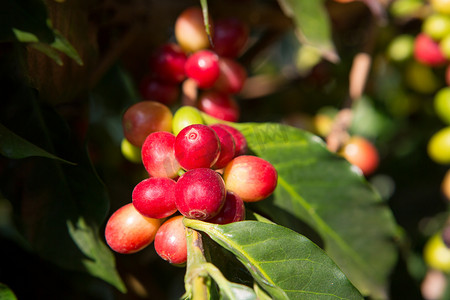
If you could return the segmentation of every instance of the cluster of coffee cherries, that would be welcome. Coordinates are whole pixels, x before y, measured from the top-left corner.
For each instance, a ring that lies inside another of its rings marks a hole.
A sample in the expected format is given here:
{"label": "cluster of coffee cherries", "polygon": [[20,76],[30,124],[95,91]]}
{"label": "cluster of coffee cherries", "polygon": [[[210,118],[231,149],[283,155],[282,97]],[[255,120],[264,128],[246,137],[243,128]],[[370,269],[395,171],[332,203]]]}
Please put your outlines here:
{"label": "cluster of coffee cherries", "polygon": [[155,249],[159,256],[173,264],[183,264],[187,257],[185,230],[182,221],[183,217],[205,221],[217,224],[226,224],[245,220],[245,202],[254,202],[262,200],[272,194],[277,184],[277,171],[271,163],[259,157],[247,154],[248,148],[245,136],[238,130],[226,124],[205,125],[200,110],[192,106],[182,106],[173,114],[167,106],[155,101],[140,101],[128,108],[123,115],[122,122],[125,139],[134,147],[140,150],[142,163],[149,175],[135,186],[132,192],[132,202],[125,205],[112,214],[106,225],[105,236],[108,245],[115,251],[121,253],[134,253],[154,242]]}
{"label": "cluster of coffee cherries", "polygon": [[234,95],[241,91],[247,76],[246,70],[237,60],[243,51],[248,42],[249,36],[249,27],[239,19],[233,17],[214,20],[210,19],[210,37],[207,33],[201,7],[194,6],[186,9],[177,17],[174,28],[176,42],[167,42],[156,49],[150,58],[148,72],[141,80],[139,86],[140,93],[143,99],[157,101],[169,106],[176,103],[180,98],[180,87],[185,85],[195,92],[189,92],[187,105],[194,105],[202,111],[216,118],[227,121],[234,122],[238,121],[240,114],[240,109]]}

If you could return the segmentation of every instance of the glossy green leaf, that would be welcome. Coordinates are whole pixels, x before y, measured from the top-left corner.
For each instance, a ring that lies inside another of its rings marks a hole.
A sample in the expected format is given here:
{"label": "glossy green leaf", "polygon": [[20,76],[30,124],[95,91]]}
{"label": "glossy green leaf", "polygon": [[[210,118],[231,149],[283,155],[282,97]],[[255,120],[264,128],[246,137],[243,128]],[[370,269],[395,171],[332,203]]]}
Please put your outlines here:
{"label": "glossy green leaf", "polygon": [[67,225],[71,236],[86,257],[81,260],[83,264],[91,275],[101,278],[116,287],[121,291],[125,293],[126,289],[124,284],[121,280],[116,270],[114,256],[104,243],[99,239],[97,234],[98,230],[92,226],[87,225],[85,220],[81,217],[75,225],[69,219]]}
{"label": "glossy green leaf", "polygon": [[16,300],[17,298],[11,289],[6,285],[2,283],[0,283],[0,299],[5,300]]}
{"label": "glossy green leaf", "polygon": [[218,225],[191,219],[185,219],[185,225],[192,228],[207,233],[212,239],[231,252],[242,262],[258,283],[275,299],[328,299],[332,298],[341,299],[363,299],[360,294],[331,259],[326,255],[324,251],[305,237],[283,226],[255,221],[245,221],[233,223],[226,225]]}
{"label": "glossy green leaf", "polygon": [[67,163],[74,164],[70,162],[60,158],[31,143],[17,135],[1,124],[0,125],[0,153],[6,157],[14,159],[18,159],[35,156],[46,157],[46,158],[55,159]]}
{"label": "glossy green leaf", "polygon": [[314,1],[308,0],[277,0],[284,13],[293,20],[296,27],[296,32],[301,42],[305,43],[319,50],[323,57],[331,61],[335,62],[339,60],[332,40],[330,23],[328,15],[324,5],[324,0],[318,0]]}
{"label": "glossy green leaf", "polygon": [[318,137],[304,131],[284,125],[267,123],[262,124],[244,123],[235,125],[246,137],[251,151],[258,156],[271,162],[279,173],[278,185],[273,197],[257,203],[255,206],[280,225],[290,226],[288,218],[283,217],[287,214],[300,219],[319,234],[324,243],[325,250],[363,294],[381,298],[386,297],[386,287],[388,279],[397,258],[397,249],[393,240],[396,236],[396,224],[392,214],[388,207],[382,203],[380,198],[359,172],[344,159],[328,151],[323,141]]}

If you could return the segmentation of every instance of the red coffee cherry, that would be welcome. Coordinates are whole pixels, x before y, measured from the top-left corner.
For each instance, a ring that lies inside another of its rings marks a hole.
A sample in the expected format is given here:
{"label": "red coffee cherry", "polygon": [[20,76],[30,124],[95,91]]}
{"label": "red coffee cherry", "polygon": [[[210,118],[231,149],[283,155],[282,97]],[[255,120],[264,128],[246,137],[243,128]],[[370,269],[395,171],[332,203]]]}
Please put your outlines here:
{"label": "red coffee cherry", "polygon": [[248,145],[245,136],[237,129],[228,125],[224,124],[217,124],[215,125],[220,126],[230,132],[234,139],[235,143],[235,156],[238,156],[246,154],[248,150]]}
{"label": "red coffee cherry", "polygon": [[363,174],[367,176],[373,173],[377,168],[379,164],[379,155],[377,150],[373,144],[368,140],[362,137],[356,136],[352,136],[349,140],[342,148],[339,152],[343,157],[347,159],[350,163],[360,168]]}
{"label": "red coffee cherry", "polygon": [[172,127],[172,121],[173,115],[169,108],[163,104],[155,101],[140,101],[129,107],[125,112],[122,118],[122,125],[125,138],[134,146],[141,147],[147,136],[151,133],[159,131],[171,131]]}
{"label": "red coffee cherry", "polygon": [[180,265],[185,263],[187,260],[187,245],[186,238],[185,227],[182,222],[184,216],[176,216],[171,218],[164,222],[158,230],[155,237],[154,244],[155,250],[160,257],[165,260],[172,264]]}
{"label": "red coffee cherry", "polygon": [[235,157],[226,167],[223,175],[227,190],[232,191],[242,198],[243,202],[255,202],[266,198],[272,194],[277,185],[277,171],[271,163],[259,157],[247,155]]}
{"label": "red coffee cherry", "polygon": [[225,18],[216,21],[214,25],[213,48],[215,52],[219,55],[224,57],[235,58],[239,56],[244,48],[248,41],[249,35],[249,29],[247,25],[239,19],[235,18]]}
{"label": "red coffee cherry", "polygon": [[230,94],[235,94],[241,91],[247,78],[247,73],[243,66],[234,60],[232,59],[221,57],[219,60],[220,75],[213,87],[214,89],[223,93]]}
{"label": "red coffee cherry", "polygon": [[223,168],[234,158],[235,154],[235,144],[233,136],[224,128],[216,124],[210,126],[216,133],[219,139],[220,145],[220,153],[219,157],[216,162],[213,166],[214,169],[219,169]]}
{"label": "red coffee cherry", "polygon": [[153,177],[142,180],[134,188],[132,194],[132,202],[135,208],[144,216],[157,219],[165,218],[175,213],[177,210],[175,203],[175,181],[169,178],[161,177]]}
{"label": "red coffee cherry", "polygon": [[227,224],[235,222],[242,221],[245,219],[245,207],[244,203],[240,197],[236,194],[228,191],[226,197],[225,203],[219,214],[212,218],[207,220],[207,222],[218,224]]}
{"label": "red coffee cherry", "polygon": [[196,82],[198,87],[202,89],[206,89],[210,88],[214,85],[220,74],[219,59],[217,54],[209,50],[201,50],[196,52],[189,56],[186,62],[185,67],[185,72],[187,76],[192,79]]}
{"label": "red coffee cherry", "polygon": [[159,219],[148,218],[140,214],[135,208],[132,203],[128,203],[120,208],[111,215],[106,225],[105,232],[105,239],[110,248],[118,253],[127,254],[138,252],[147,246],[152,242],[161,223]]}
{"label": "red coffee cherry", "polygon": [[175,152],[175,156],[179,163],[184,169],[189,170],[197,168],[210,168],[215,164],[220,154],[220,142],[217,135],[213,129],[206,125],[200,124],[194,124],[186,127],[180,131],[176,137],[174,146]]}
{"label": "red coffee cherry", "polygon": [[428,36],[422,33],[421,33],[416,36],[414,44],[414,58],[419,62],[426,65],[434,67],[435,66],[439,66],[445,64],[447,60],[443,55],[439,47],[438,43]]}
{"label": "red coffee cherry", "polygon": [[[203,49],[209,48],[210,44],[208,36],[206,32],[205,24],[202,11],[200,7],[194,6],[186,9],[178,16],[174,26],[175,34],[176,39],[178,43],[183,49],[186,53],[197,51]],[[213,27],[211,18],[208,23],[211,24],[211,30]]]}
{"label": "red coffee cherry", "polygon": [[240,114],[240,110],[239,106],[234,98],[230,97],[230,95],[213,90],[208,90],[201,93],[198,99],[198,108],[205,113],[214,117],[221,120],[232,122],[237,122],[239,118]]}
{"label": "red coffee cherry", "polygon": [[176,138],[172,133],[164,131],[160,131],[149,134],[142,146],[141,151],[142,162],[149,175],[153,177],[161,177],[176,178],[181,167],[175,156],[174,147]]}
{"label": "red coffee cherry", "polygon": [[164,81],[175,83],[181,83],[185,79],[186,75],[184,70],[187,59],[187,55],[180,46],[174,43],[166,43],[155,50],[153,54],[150,59],[149,65],[151,73],[159,78]]}
{"label": "red coffee cherry", "polygon": [[145,76],[141,81],[139,85],[139,91],[144,101],[145,100],[150,100],[159,102],[169,106],[175,103],[179,98],[180,92],[179,85],[174,83],[163,81],[157,79],[152,76]]}
{"label": "red coffee cherry", "polygon": [[204,168],[198,168],[186,172],[179,178],[175,187],[175,200],[178,211],[185,216],[189,218],[201,220],[209,219],[217,215],[223,206],[225,201],[226,191],[224,182],[221,176],[212,169]]}

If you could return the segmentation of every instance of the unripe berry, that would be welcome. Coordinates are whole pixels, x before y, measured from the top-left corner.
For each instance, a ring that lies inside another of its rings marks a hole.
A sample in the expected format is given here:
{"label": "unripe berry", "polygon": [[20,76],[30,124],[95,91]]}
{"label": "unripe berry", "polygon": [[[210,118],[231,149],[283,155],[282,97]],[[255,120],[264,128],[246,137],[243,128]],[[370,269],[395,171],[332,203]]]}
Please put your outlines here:
{"label": "unripe berry", "polygon": [[[178,17],[175,23],[175,36],[178,43],[181,46],[185,52],[194,52],[199,50],[208,48],[210,45],[209,39],[206,30],[202,11],[200,7],[189,7],[182,12]],[[211,19],[209,23],[212,25]]]}
{"label": "unripe berry", "polygon": [[223,175],[227,190],[232,191],[242,198],[243,202],[255,202],[266,198],[272,194],[277,185],[277,171],[271,163],[259,157],[248,155],[243,155],[235,158],[226,166]]}
{"label": "unripe berry", "polygon": [[154,239],[157,231],[161,223],[159,219],[148,218],[140,214],[135,208],[132,203],[128,203],[120,208],[111,215],[106,225],[105,232],[105,239],[110,248],[119,253],[125,254],[129,254],[137,252],[149,245]]}
{"label": "unripe berry", "polygon": [[210,168],[215,164],[220,154],[220,143],[215,131],[206,125],[198,124],[194,124],[184,128],[176,137],[175,144],[174,143],[175,156],[179,163],[184,169],[189,170],[197,168]]}
{"label": "unripe berry", "polygon": [[196,108],[192,106],[181,106],[175,113],[173,117],[173,126],[172,124],[174,134],[177,135],[181,130],[190,125],[197,124],[204,124],[204,121],[202,116],[199,110]]}
{"label": "unripe berry", "polygon": [[379,164],[379,157],[378,152],[374,145],[368,140],[362,137],[356,136],[352,136],[345,144],[342,148],[339,153],[345,158],[352,164],[360,168],[363,174],[367,176],[373,173],[377,168]]}
{"label": "unripe berry", "polygon": [[189,218],[201,220],[209,219],[217,215],[224,205],[226,194],[225,184],[221,176],[213,170],[206,168],[197,168],[184,173],[178,180],[175,189],[176,206],[180,213]]}
{"label": "unripe berry", "polygon": [[159,131],[171,131],[172,127],[172,113],[168,107],[161,103],[153,101],[140,101],[129,107],[125,112],[122,118],[122,125],[125,138],[132,144],[138,147],[141,147],[147,136],[151,133]]}
{"label": "unripe berry", "polygon": [[155,250],[160,257],[165,260],[172,264],[180,265],[185,263],[187,260],[187,246],[185,228],[182,221],[184,216],[176,216],[171,218],[164,222],[158,230],[156,234],[154,244]]}
{"label": "unripe berry", "polygon": [[142,180],[134,188],[132,194],[132,202],[135,208],[143,215],[150,218],[160,219],[165,218],[175,213],[177,210],[175,203],[175,188],[176,182],[170,178],[160,177],[153,177]]}

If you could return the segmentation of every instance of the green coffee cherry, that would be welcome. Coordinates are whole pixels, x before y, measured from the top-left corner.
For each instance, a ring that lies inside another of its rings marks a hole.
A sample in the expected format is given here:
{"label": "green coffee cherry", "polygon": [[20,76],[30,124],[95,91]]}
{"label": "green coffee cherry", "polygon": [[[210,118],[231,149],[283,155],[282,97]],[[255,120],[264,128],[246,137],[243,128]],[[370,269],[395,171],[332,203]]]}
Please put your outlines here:
{"label": "green coffee cherry", "polygon": [[436,112],[436,113],[443,122],[450,125],[450,87],[447,87],[440,89],[436,94],[434,98],[434,108]]}
{"label": "green coffee cherry", "polygon": [[444,37],[450,33],[450,16],[441,14],[433,14],[425,19],[422,26],[422,31],[433,39],[437,41],[441,40]]}
{"label": "green coffee cherry", "polygon": [[428,154],[431,159],[437,163],[445,165],[446,164],[450,164],[450,125],[440,130],[434,134],[431,138],[428,143]]}
{"label": "green coffee cherry", "polygon": [[140,148],[133,145],[125,138],[123,138],[121,144],[121,151],[123,156],[129,161],[135,163],[141,163],[141,150]]}
{"label": "green coffee cherry", "polygon": [[202,117],[201,113],[197,108],[190,106],[183,106],[176,111],[173,118],[172,125],[173,132],[175,136],[184,128],[190,125],[195,124],[204,124],[204,121]]}

